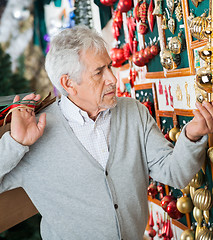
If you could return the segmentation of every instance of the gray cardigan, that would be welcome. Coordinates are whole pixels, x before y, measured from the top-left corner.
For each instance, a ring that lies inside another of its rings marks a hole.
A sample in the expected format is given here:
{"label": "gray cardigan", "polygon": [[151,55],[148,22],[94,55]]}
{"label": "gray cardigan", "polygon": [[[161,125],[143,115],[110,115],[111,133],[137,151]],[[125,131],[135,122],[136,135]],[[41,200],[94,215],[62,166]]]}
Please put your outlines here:
{"label": "gray cardigan", "polygon": [[47,125],[44,134],[30,149],[19,144],[13,140],[8,132],[0,139],[0,192],[20,186],[24,188],[42,216],[41,229],[41,235],[44,240],[81,240],[85,239],[98,240],[116,240],[120,239],[131,240],[142,240],[148,216],[147,195],[147,189],[149,182],[149,175],[157,181],[180,188],[184,187],[199,170],[205,157],[205,149],[207,141],[207,135],[195,143],[188,140],[182,132],[175,147],[166,140],[145,107],[139,102],[129,98],[119,98],[117,106],[112,109],[111,124],[111,141],[110,152],[106,170],[89,154],[76,137],[61,113],[57,102],[45,109],[47,116]]}

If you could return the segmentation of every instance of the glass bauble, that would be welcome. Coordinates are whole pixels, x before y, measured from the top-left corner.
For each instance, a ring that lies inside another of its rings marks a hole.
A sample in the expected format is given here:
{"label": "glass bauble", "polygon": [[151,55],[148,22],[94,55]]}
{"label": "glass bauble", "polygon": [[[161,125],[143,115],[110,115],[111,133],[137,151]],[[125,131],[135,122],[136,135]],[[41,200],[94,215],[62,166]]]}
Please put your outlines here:
{"label": "glass bauble", "polygon": [[212,31],[211,20],[211,16],[209,16],[206,18],[205,25],[202,32],[203,36],[209,39],[211,37]]}
{"label": "glass bauble", "polygon": [[202,58],[205,62],[210,63],[211,61],[212,52],[213,48],[210,47],[208,43],[204,48],[199,51],[198,51],[200,58]]}
{"label": "glass bauble", "polygon": [[201,14],[203,15],[193,18],[192,20],[189,27],[190,27],[190,31],[193,37],[198,38],[196,39],[200,40],[204,38],[204,34],[203,31],[206,27],[207,26],[206,13]]}
{"label": "glass bauble", "polygon": [[160,61],[163,67],[167,69],[168,70],[173,70],[177,68],[181,61],[180,56],[181,55],[177,54],[176,55],[172,53],[167,49],[164,49],[164,50],[160,52]]}
{"label": "glass bauble", "polygon": [[203,188],[201,188],[196,190],[194,194],[193,201],[194,205],[201,210],[209,210],[211,208],[212,202],[211,192],[207,189],[207,187]]}
{"label": "glass bauble", "polygon": [[168,46],[171,52],[175,54],[180,54],[182,46],[182,42],[177,38],[179,37],[174,37],[169,41]]}
{"label": "glass bauble", "polygon": [[204,228],[206,229],[202,229],[198,234],[196,240],[213,240],[213,234],[212,229],[210,229]]}
{"label": "glass bauble", "polygon": [[208,66],[201,68],[197,71],[196,78],[196,82],[198,87],[204,90],[208,93],[212,93],[213,89],[212,76],[212,70],[209,64]]}
{"label": "glass bauble", "polygon": [[180,237],[180,240],[195,240],[195,234],[193,230],[189,229],[188,229],[184,231],[183,231]]}
{"label": "glass bauble", "polygon": [[202,183],[203,185],[204,179],[204,173],[203,175],[202,171],[200,171],[196,174],[195,175],[192,179],[189,184],[191,187],[197,188],[201,187]]}
{"label": "glass bauble", "polygon": [[185,196],[182,197],[177,200],[177,209],[182,213],[187,214],[185,213],[189,213],[191,212],[193,208],[193,204],[190,198]]}

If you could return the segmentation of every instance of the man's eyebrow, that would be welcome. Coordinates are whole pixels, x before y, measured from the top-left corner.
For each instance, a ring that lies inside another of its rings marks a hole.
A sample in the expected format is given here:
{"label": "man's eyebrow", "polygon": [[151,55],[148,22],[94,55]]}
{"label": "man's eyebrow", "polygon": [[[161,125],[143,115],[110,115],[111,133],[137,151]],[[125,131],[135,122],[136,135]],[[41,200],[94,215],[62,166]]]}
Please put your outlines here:
{"label": "man's eyebrow", "polygon": [[[107,66],[106,65],[103,65],[103,66],[96,68],[95,71],[100,71],[106,67]],[[108,66],[111,66],[112,65],[112,61],[107,65]]]}

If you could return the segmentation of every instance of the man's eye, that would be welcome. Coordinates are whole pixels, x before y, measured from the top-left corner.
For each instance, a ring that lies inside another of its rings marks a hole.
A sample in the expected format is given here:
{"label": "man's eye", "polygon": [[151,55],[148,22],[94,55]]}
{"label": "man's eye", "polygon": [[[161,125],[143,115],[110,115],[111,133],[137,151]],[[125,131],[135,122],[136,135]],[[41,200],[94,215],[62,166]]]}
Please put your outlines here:
{"label": "man's eye", "polygon": [[96,75],[99,75],[103,72],[99,71],[101,72],[96,73]]}

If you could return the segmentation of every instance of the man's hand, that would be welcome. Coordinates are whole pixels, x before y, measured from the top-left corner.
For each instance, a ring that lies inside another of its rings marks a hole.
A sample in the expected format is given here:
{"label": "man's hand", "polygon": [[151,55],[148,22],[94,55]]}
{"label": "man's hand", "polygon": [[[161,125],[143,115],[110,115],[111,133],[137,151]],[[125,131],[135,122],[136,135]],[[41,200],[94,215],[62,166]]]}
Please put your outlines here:
{"label": "man's hand", "polygon": [[212,104],[206,101],[203,101],[203,103],[196,102],[196,108],[197,106],[198,110],[193,110],[194,116],[193,120],[186,126],[186,136],[192,141],[196,141],[200,139],[203,136],[210,133],[213,133],[213,108]]}
{"label": "man's hand", "polygon": [[[34,111],[27,109],[23,108],[21,109],[17,109],[12,112],[11,127],[11,137],[22,145],[29,146],[36,142],[43,134],[46,123],[46,114],[44,113],[43,112],[39,118],[38,124],[36,120]],[[31,94],[24,97],[23,100],[32,100],[37,101],[40,99],[40,95]],[[13,102],[16,102],[20,100],[20,96],[16,96]]]}

